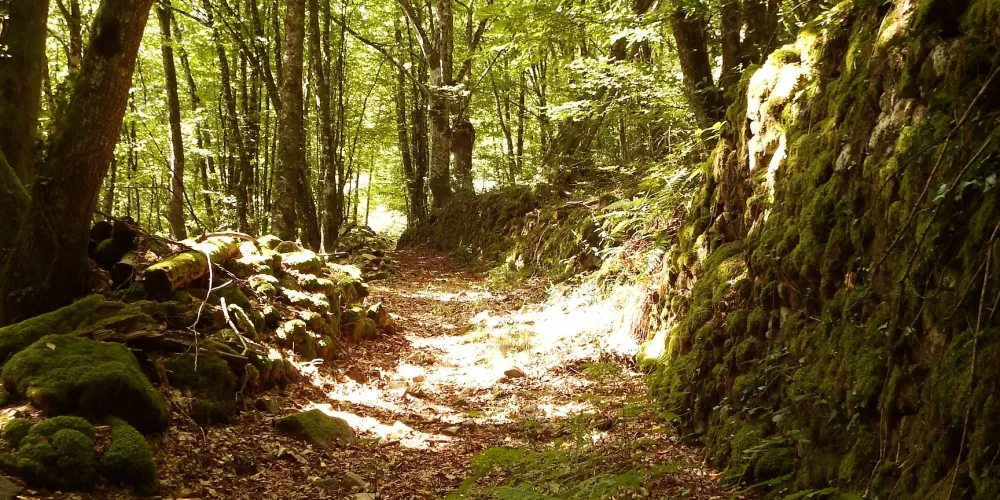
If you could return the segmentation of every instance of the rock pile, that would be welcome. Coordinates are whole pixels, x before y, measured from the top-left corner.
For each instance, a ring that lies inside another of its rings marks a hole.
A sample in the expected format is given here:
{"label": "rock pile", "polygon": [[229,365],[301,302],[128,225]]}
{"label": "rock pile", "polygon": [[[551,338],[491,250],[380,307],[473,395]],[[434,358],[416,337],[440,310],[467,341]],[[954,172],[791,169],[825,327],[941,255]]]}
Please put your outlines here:
{"label": "rock pile", "polygon": [[[156,492],[156,475],[142,433],[161,432],[169,426],[170,416],[164,393],[189,417],[201,425],[229,423],[238,408],[238,399],[298,380],[295,362],[313,364],[338,358],[343,344],[394,332],[396,327],[383,304],[366,304],[368,288],[362,268],[348,261],[385,250],[369,248],[379,238],[364,231],[352,232],[344,247],[362,253],[348,254],[346,259],[316,253],[270,235],[255,240],[238,234],[211,235],[159,250],[164,259],[143,248],[126,224],[102,224],[94,230],[91,255],[98,267],[123,270],[107,294],[89,296],[59,310],[0,329],[1,401],[26,400],[54,419],[38,423],[9,421],[2,427],[7,454],[0,454],[0,471],[21,477],[33,487],[68,490],[89,490],[98,477],[130,485],[140,495]],[[111,426],[111,443],[96,454],[92,422]],[[363,268],[385,273],[387,258]]]}

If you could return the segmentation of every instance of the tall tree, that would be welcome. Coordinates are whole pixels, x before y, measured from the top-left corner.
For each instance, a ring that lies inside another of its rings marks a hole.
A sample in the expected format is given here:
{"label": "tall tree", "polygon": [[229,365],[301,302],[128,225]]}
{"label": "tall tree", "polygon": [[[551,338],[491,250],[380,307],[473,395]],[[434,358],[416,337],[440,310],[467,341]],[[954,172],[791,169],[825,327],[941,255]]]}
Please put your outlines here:
{"label": "tall tree", "polygon": [[278,119],[279,152],[275,175],[275,195],[272,205],[272,228],[279,237],[286,240],[295,240],[297,226],[296,203],[299,198],[300,177],[305,161],[305,140],[303,110],[304,104],[302,83],[303,79],[303,50],[305,31],[305,0],[288,0],[285,18],[285,36],[281,75],[281,96],[282,104]]}
{"label": "tall tree", "polygon": [[[34,182],[30,202],[11,252],[6,258],[0,279],[0,324],[8,324],[49,311],[67,303],[87,290],[89,270],[87,251],[90,224],[103,180],[111,161],[128,99],[137,52],[153,0],[105,0],[97,11],[89,42],[69,104],[51,139],[47,155],[37,176],[45,182]],[[42,23],[40,35],[44,41],[45,27]],[[4,96],[3,102],[9,103],[9,96]],[[24,108],[24,113],[38,112]]]}
{"label": "tall tree", "polygon": [[[0,35],[0,47],[4,50],[0,61],[0,149],[14,173],[26,186],[30,184],[34,173],[36,160],[36,148],[42,84],[46,71],[45,45],[49,4],[49,0],[11,0],[8,9],[8,19]],[[11,207],[3,207],[5,215],[17,213],[5,209]]]}
{"label": "tall tree", "polygon": [[168,119],[171,150],[170,173],[170,200],[168,206],[168,218],[174,238],[182,240],[187,238],[184,216],[184,176],[185,160],[183,139],[181,125],[181,118],[176,67],[174,59],[171,20],[172,14],[170,0],[161,0],[161,4],[156,8],[161,35],[161,51],[163,63],[167,99]]}

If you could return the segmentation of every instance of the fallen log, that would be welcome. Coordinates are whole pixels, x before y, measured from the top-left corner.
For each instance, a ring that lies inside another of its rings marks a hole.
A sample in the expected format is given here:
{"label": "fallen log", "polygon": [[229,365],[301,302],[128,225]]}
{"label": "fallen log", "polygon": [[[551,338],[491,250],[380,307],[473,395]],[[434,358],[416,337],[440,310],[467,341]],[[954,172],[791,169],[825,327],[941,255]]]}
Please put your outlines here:
{"label": "fallen log", "polygon": [[147,268],[143,274],[146,291],[150,297],[158,299],[168,298],[173,292],[202,277],[208,272],[209,264],[222,264],[237,256],[239,247],[237,239],[229,237],[213,237],[201,242],[185,242],[189,249],[168,257],[158,263]]}

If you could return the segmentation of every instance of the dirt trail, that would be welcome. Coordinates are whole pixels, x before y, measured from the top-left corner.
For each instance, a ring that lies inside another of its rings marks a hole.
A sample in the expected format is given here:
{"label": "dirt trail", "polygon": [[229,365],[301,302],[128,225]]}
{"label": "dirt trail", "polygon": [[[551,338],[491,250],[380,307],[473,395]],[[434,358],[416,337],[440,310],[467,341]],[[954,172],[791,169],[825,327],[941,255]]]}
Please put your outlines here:
{"label": "dirt trail", "polygon": [[[271,396],[278,404],[277,412],[246,411],[233,426],[201,429],[182,419],[177,419],[157,452],[165,496],[177,498],[385,498],[393,499],[442,498],[469,475],[468,462],[475,453],[494,446],[529,446],[543,448],[558,437],[566,437],[569,420],[591,408],[584,393],[619,401],[642,394],[641,376],[628,370],[609,384],[596,384],[581,375],[584,365],[609,350],[628,349],[630,338],[608,342],[609,319],[623,314],[623,305],[595,302],[593,293],[547,287],[543,282],[526,281],[510,292],[490,292],[485,275],[474,273],[441,255],[423,250],[408,250],[395,253],[400,275],[373,286],[369,302],[382,301],[394,315],[400,331],[371,342],[347,345],[341,362],[305,369],[309,380]],[[596,413],[605,442],[632,442],[643,437],[653,444],[642,456],[642,464],[630,464],[627,452],[621,458],[624,467],[675,463],[690,465],[647,486],[655,499],[686,493],[688,498],[726,498],[715,474],[698,466],[700,458],[692,449],[676,444],[663,425],[650,421],[627,422],[616,419],[614,406]],[[274,416],[314,407],[347,420],[363,440],[354,448],[321,451],[272,431]],[[346,470],[361,476],[368,484],[354,491],[340,482]]]}

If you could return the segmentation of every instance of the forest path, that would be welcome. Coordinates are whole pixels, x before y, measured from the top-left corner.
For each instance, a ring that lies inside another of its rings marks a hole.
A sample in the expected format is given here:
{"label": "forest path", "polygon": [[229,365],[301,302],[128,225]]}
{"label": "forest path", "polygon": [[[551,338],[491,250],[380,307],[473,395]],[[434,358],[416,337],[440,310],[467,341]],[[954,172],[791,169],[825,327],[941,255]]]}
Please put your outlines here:
{"label": "forest path", "polygon": [[[717,473],[701,467],[696,450],[679,444],[667,427],[653,419],[653,406],[635,407],[645,392],[640,375],[616,361],[600,365],[611,368],[611,377],[584,376],[592,360],[614,358],[602,354],[622,347],[608,342],[613,317],[622,313],[621,306],[596,299],[596,290],[548,286],[542,281],[526,280],[507,292],[494,291],[487,277],[435,252],[412,248],[394,253],[399,275],[373,285],[368,303],[384,302],[400,327],[398,333],[346,346],[340,362],[306,369],[309,380],[274,396],[281,406],[277,414],[313,408],[347,420],[361,438],[357,446],[322,451],[273,432],[273,415],[246,411],[233,427],[197,430],[178,422],[166,441],[170,459],[160,467],[176,497],[406,499],[443,498],[471,474],[470,458],[487,448],[524,446],[537,450],[551,449],[554,441],[581,442],[608,457],[593,473],[678,465],[680,469],[643,482],[652,498],[727,498],[730,494],[720,487]],[[205,457],[183,443],[207,440],[216,457]],[[362,477],[366,484],[352,490],[343,480],[347,470]],[[482,479],[480,484],[501,484],[503,479],[495,474]]]}

